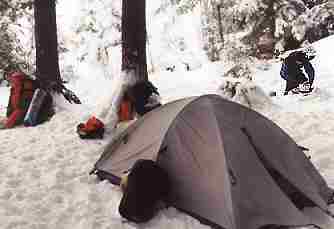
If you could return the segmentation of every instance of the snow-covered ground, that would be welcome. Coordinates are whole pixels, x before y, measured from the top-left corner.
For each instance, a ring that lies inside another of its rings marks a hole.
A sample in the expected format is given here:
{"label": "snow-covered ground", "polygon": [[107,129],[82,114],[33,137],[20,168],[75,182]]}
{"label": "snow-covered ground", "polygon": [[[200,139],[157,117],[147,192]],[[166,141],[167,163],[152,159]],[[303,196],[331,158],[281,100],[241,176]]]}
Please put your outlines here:
{"label": "snow-covered ground", "polygon": [[[36,127],[20,127],[0,131],[0,227],[6,229],[76,229],[167,228],[209,228],[191,217],[172,208],[163,211],[147,224],[139,225],[124,222],[118,213],[118,206],[121,196],[119,188],[106,182],[99,182],[95,177],[87,175],[99,157],[104,147],[114,135],[114,131],[108,127],[104,140],[80,140],[75,131],[78,124],[110,104],[110,96],[117,88],[117,74],[120,61],[118,51],[114,50],[111,64],[96,63],[94,57],[73,67],[75,79],[70,85],[83,101],[82,105],[67,104],[61,97],[56,97],[57,113],[50,121]],[[316,70],[315,91],[311,96],[280,96],[284,84],[279,75],[280,62],[271,61],[255,64],[252,68],[254,84],[257,89],[249,94],[250,101],[255,104],[254,108],[274,121],[295,139],[297,143],[311,149],[306,153],[312,156],[312,160],[331,186],[334,187],[334,160],[332,156],[334,147],[334,91],[334,35],[314,44],[318,55],[312,62]],[[224,80],[222,76],[228,69],[228,65],[222,62],[210,63],[206,61],[200,48],[199,39],[190,39],[198,36],[198,19],[191,21],[187,16],[175,27],[162,20],[154,27],[154,19],[149,26],[151,35],[152,30],[161,31],[161,24],[167,30],[171,40],[183,34],[187,53],[170,53],[173,42],[165,41],[163,45],[156,40],[152,40],[150,46],[152,61],[159,67],[149,77],[159,89],[163,103],[182,97],[212,93],[220,93],[217,89]],[[184,59],[197,68],[189,72],[179,66],[174,72],[164,71],[165,63],[162,54],[167,54],[168,64],[179,63]],[[334,221],[313,209],[307,210],[323,228],[334,228]],[[0,116],[4,116],[9,92],[9,88],[0,87]],[[79,51],[74,49],[74,53],[61,60],[66,63],[74,63]],[[190,32],[190,26],[184,32],[181,25],[185,22],[194,24],[194,29]],[[279,96],[269,97],[257,92],[261,90],[267,95],[273,90],[278,92]],[[76,22],[81,18],[73,12]],[[64,41],[73,42],[68,37]],[[70,34],[70,27],[65,31]],[[95,55],[96,50],[89,50]],[[98,43],[103,41],[90,40]]]}
{"label": "snow-covered ground", "polygon": [[[99,183],[96,178],[88,174],[94,163],[98,159],[103,148],[112,136],[113,132],[108,130],[103,140],[80,140],[75,131],[76,125],[94,112],[93,104],[77,105],[68,105],[58,97],[58,113],[48,122],[39,126],[26,128],[22,127],[0,131],[1,146],[0,151],[0,220],[2,228],[53,229],[71,228],[76,229],[89,228],[93,229],[112,228],[207,228],[196,220],[171,208],[163,211],[149,223],[139,226],[134,224],[124,223],[118,213],[118,206],[121,196],[119,188],[106,182]],[[312,160],[326,179],[330,185],[334,187],[334,160],[332,155],[334,147],[334,109],[332,105],[334,101],[334,73],[329,60],[334,58],[333,46],[329,44],[334,41],[333,35],[316,44],[318,55],[314,62],[316,73],[316,85],[318,89],[311,95],[307,97],[291,96],[282,96],[272,97],[272,103],[259,110],[274,121],[291,135],[299,144],[309,148],[308,154],[312,156]],[[222,63],[206,63],[202,68],[195,71],[158,72],[150,77],[158,87],[164,102],[187,96],[209,93],[216,93],[222,78]],[[257,85],[265,91],[282,88],[282,82],[279,77],[279,63],[272,62],[266,71],[254,68],[254,79]],[[0,88],[0,105],[2,115],[8,98],[8,88]],[[319,213],[318,220],[328,228],[334,228],[334,223],[327,217],[323,216]],[[85,90],[87,98],[90,93]]]}

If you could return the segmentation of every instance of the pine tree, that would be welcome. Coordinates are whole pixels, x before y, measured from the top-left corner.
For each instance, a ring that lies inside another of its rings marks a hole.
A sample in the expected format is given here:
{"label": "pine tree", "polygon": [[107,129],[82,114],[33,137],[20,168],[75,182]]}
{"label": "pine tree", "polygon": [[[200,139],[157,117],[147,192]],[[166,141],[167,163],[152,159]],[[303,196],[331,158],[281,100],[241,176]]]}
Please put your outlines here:
{"label": "pine tree", "polygon": [[292,33],[295,38],[301,42],[305,42],[306,41],[311,43],[333,34],[334,34],[334,2],[330,1],[326,2],[317,4],[315,2],[311,9],[307,11],[302,15],[299,16],[293,23],[293,28]]}
{"label": "pine tree", "polygon": [[291,31],[291,24],[301,13],[305,12],[306,8],[303,2],[299,0],[261,0],[251,1],[244,0],[240,1],[236,1],[225,11],[224,11],[222,16],[223,24],[226,25],[225,30],[225,35],[231,34],[239,32],[244,32],[241,41],[250,47],[250,53],[248,54],[259,56],[269,54],[269,58],[279,44],[284,48],[287,46],[298,46],[298,43],[294,44],[288,42],[289,40],[293,41]]}
{"label": "pine tree", "polygon": [[[0,41],[0,70],[5,73],[12,70],[24,70],[21,68],[27,67],[28,63],[25,62],[25,51],[20,45],[18,41],[17,35],[13,28],[19,28],[20,26],[17,21],[21,17],[28,15],[32,8],[32,0],[23,0],[19,1],[11,0],[2,0],[0,3]],[[0,75],[0,82],[2,78]]]}
{"label": "pine tree", "polygon": [[207,55],[211,61],[216,61],[220,59],[220,54],[223,48],[224,40],[224,33],[223,20],[221,16],[223,15],[222,11],[224,11],[228,4],[223,4],[218,0],[212,0],[210,1],[209,0],[201,2],[202,14],[202,31],[205,45],[203,47],[207,54]]}
{"label": "pine tree", "polygon": [[334,24],[334,3],[326,0],[239,0],[208,0],[202,1],[203,15],[203,34],[206,41],[206,49],[209,56],[217,56],[216,52],[224,52],[228,54],[234,51],[237,56],[241,54],[235,51],[239,49],[246,55],[271,58],[275,50],[288,50],[300,47],[303,43],[315,41],[334,33],[333,22]]}

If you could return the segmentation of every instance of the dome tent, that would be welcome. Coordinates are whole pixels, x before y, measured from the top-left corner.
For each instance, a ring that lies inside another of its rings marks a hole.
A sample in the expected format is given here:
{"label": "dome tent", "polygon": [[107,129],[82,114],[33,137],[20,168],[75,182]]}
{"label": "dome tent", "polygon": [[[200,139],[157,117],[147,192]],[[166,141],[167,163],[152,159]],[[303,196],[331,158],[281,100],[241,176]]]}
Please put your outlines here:
{"label": "dome tent", "polygon": [[254,229],[269,225],[303,226],[312,224],[311,219],[304,215],[301,209],[306,206],[315,206],[327,212],[327,203],[333,192],[327,185],[325,181],[295,142],[278,126],[260,114],[241,105],[224,99],[217,95],[206,95],[198,97],[186,98],[169,103],[148,113],[130,126],[115,140],[108,145],[94,167],[94,171],[100,178],[110,180],[113,184],[118,184],[123,173],[129,170],[138,159],[148,159],[153,160],[168,173],[171,183],[171,191],[168,198],[168,204],[188,213],[206,223],[228,229]]}

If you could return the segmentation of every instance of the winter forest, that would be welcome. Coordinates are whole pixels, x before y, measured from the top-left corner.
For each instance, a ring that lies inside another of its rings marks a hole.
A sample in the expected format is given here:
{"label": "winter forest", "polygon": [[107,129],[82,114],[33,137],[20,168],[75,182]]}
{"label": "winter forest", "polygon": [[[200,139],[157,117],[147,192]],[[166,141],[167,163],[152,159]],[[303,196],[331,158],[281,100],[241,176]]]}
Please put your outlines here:
{"label": "winter forest", "polygon": [[[184,229],[191,228],[202,229],[210,227],[187,214],[172,207],[159,211],[153,219],[144,224],[137,224],[126,221],[119,215],[118,208],[122,195],[120,188],[106,181],[100,181],[89,173],[105,148],[120,136],[129,123],[119,124],[120,96],[124,94],[125,87],[141,80],[152,82],[159,94],[155,99],[163,105],[187,97],[208,94],[215,94],[258,112],[280,127],[300,146],[305,147],[307,156],[323,176],[330,187],[334,188],[334,161],[333,157],[334,119],[334,69],[334,0],[138,0],[134,3],[129,0],[0,0],[0,121],[4,117],[10,100],[11,86],[5,74],[14,69],[38,80],[40,87],[53,93],[54,114],[47,122],[31,127],[0,128],[0,215],[1,229],[72,229],[177,228]],[[283,96],[285,82],[280,75],[282,61],[290,52],[308,47],[314,48],[316,55],[311,62],[314,68],[314,88],[311,94]],[[78,123],[84,123],[92,116],[99,118],[105,125],[104,137],[100,139],[81,139],[78,135]],[[316,225],[322,228],[334,229],[334,218],[314,209],[306,209],[304,213],[312,218],[312,226],[296,227],[303,229],[311,229]],[[330,205],[329,209],[334,216],[334,208]],[[236,223],[231,229],[240,229]]]}
{"label": "winter forest", "polygon": [[[175,52],[192,59],[191,48],[187,46],[186,35],[181,33],[175,34],[174,28],[178,23],[179,19],[190,13],[198,12],[200,26],[199,37],[193,39],[202,40],[198,48],[202,50],[210,61],[216,61],[223,58],[240,63],[240,59],[255,58],[266,59],[271,58],[279,52],[298,48],[333,34],[334,9],[333,2],[326,0],[295,0],[291,1],[259,0],[228,1],[212,0],[205,1],[189,0],[163,0],[156,3],[147,2],[147,38],[149,71],[153,71],[157,68],[168,67],[168,57],[162,57],[158,50],[151,50],[150,46],[155,48],[155,43],[160,42],[160,51],[165,45]],[[75,77],[68,70],[73,68],[76,62],[82,62],[91,56],[87,53],[87,48],[94,49],[96,60],[102,64],[107,64],[108,60],[119,48],[121,44],[121,2],[84,1],[79,6],[75,2],[67,4],[59,0],[57,4],[58,39],[60,62],[70,54],[76,53],[76,60],[71,65],[61,66],[62,76],[67,80]],[[33,1],[2,1],[0,6],[1,20],[1,69],[11,64],[21,64],[25,71],[33,72],[35,67],[35,53]],[[150,30],[150,26],[154,26],[154,21],[159,21],[160,32]],[[187,65],[187,59],[176,61]],[[86,41],[87,34],[95,40]],[[71,12],[65,12],[67,7],[71,7]],[[161,34],[167,34],[161,41]],[[74,15],[73,20],[69,18]]]}

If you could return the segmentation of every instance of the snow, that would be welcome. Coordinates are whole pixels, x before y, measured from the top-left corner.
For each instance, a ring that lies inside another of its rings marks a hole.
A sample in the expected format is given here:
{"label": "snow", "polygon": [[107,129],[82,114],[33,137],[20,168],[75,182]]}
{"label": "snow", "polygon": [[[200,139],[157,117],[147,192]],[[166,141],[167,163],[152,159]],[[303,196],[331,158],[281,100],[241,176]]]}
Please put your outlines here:
{"label": "snow", "polygon": [[[99,157],[104,147],[115,134],[113,121],[117,112],[109,105],[118,102],[115,96],[123,83],[119,78],[120,48],[116,48],[109,64],[102,64],[92,57],[96,54],[97,45],[104,42],[91,35],[83,35],[86,47],[82,48],[74,39],[75,34],[70,34],[71,29],[81,18],[80,13],[72,11],[72,17],[76,19],[69,27],[64,28],[67,34],[61,38],[78,48],[63,57],[62,62],[63,66],[73,66],[73,71],[71,77],[75,77],[68,86],[76,92],[83,101],[82,105],[69,104],[60,96],[56,98],[57,113],[50,121],[35,127],[20,127],[0,131],[1,146],[0,151],[0,216],[1,228],[44,229],[79,229],[88,228],[92,229],[151,228],[188,228],[209,228],[201,224],[195,219],[172,208],[161,211],[154,219],[144,225],[136,225],[123,220],[118,213],[118,206],[121,196],[120,188],[107,182],[99,182],[95,177],[88,174]],[[255,109],[271,119],[287,132],[298,144],[311,149],[306,153],[312,157],[312,161],[326,179],[330,186],[334,187],[334,160],[332,156],[334,133],[334,98],[334,72],[333,68],[334,50],[334,35],[313,44],[317,51],[317,56],[312,62],[316,70],[315,85],[316,89],[312,95],[306,97],[300,96],[281,96],[284,85],[279,76],[280,63],[274,60],[252,64],[253,82],[245,81],[239,90],[246,90],[248,99]],[[225,80],[223,76],[230,66],[228,63],[220,62],[210,63],[203,56],[200,41],[198,17],[195,12],[179,19],[177,26],[171,25],[168,33],[172,39],[182,39],[188,52],[173,52],[170,48],[171,41],[167,39],[159,45],[159,34],[154,38],[156,31],[161,31],[161,22],[156,25],[152,22],[149,32],[155,40],[151,42],[152,60],[156,65],[156,70],[150,74],[150,79],[159,89],[163,103],[184,97],[212,93],[222,94],[218,89]],[[86,120],[91,115],[96,115],[106,122],[107,128],[104,140],[80,140],[75,131],[78,124]],[[189,71],[180,67],[173,72],[165,71],[163,60],[158,58],[163,54],[169,55],[171,63],[180,63],[180,57],[188,60],[190,65],[198,67]],[[314,209],[307,209],[308,213],[324,228],[334,228],[333,220]],[[0,86],[0,116],[5,114],[10,88]],[[78,63],[77,58],[80,48],[90,50],[87,60]],[[192,16],[194,29],[188,28],[184,31],[185,22],[189,23]],[[232,99],[247,106],[241,95]],[[268,97],[270,91],[277,91],[278,97]],[[79,8],[79,0],[73,1],[73,9]],[[82,9],[87,3],[95,1],[82,1]],[[156,4],[150,12],[157,8]],[[166,26],[171,22],[165,21]]]}

